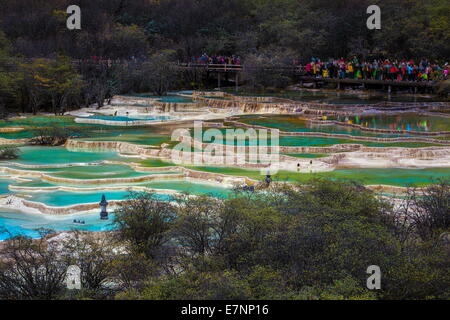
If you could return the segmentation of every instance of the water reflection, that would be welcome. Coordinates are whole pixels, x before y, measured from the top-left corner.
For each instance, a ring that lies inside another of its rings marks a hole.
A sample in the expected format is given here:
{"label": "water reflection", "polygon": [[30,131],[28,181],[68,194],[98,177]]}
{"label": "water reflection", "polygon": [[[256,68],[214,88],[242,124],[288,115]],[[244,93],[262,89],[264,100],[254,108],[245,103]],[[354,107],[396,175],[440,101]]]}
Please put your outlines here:
{"label": "water reflection", "polygon": [[339,116],[335,118],[335,120],[349,124],[356,124],[367,128],[412,131],[432,132],[435,131],[448,131],[450,127],[450,120],[445,118],[431,117],[422,117],[415,115],[408,115],[399,115],[391,116],[387,115],[365,116],[362,117],[358,116]]}

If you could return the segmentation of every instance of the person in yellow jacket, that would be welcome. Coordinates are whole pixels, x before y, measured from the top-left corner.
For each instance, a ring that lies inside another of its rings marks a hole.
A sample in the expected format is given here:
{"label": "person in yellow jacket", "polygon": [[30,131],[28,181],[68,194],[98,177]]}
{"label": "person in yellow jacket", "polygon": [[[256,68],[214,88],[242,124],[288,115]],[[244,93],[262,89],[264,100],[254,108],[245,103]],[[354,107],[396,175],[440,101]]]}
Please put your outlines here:
{"label": "person in yellow jacket", "polygon": [[354,69],[352,63],[349,63],[347,67],[350,80],[351,79],[353,79],[354,75]]}

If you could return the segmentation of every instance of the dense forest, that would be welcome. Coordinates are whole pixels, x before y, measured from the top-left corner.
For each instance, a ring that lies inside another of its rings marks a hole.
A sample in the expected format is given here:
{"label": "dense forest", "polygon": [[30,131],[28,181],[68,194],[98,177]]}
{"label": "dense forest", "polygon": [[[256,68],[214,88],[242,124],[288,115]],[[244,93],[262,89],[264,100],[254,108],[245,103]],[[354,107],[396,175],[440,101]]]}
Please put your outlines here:
{"label": "dense forest", "polygon": [[[201,53],[245,56],[252,53],[276,50],[288,51],[292,56],[305,59],[312,56],[337,57],[351,55],[383,54],[403,58],[447,59],[450,55],[450,22],[449,18],[450,4],[448,0],[333,0],[132,0],[99,0],[95,1],[81,0],[1,0],[0,27],[12,43],[17,53],[29,57],[50,57],[60,53],[76,58],[95,56],[117,58],[128,58],[132,56],[147,56],[150,50],[176,50],[178,60],[186,60]],[[80,6],[82,18],[82,30],[71,31],[66,28],[66,8],[74,3]],[[382,30],[369,30],[366,26],[367,6],[378,3],[382,14]]]}
{"label": "dense forest", "polygon": [[[94,103],[101,107],[105,100],[117,93],[152,91],[158,95],[175,88],[197,88],[205,86],[202,75],[176,72],[169,63],[186,62],[205,53],[211,55],[238,56],[242,61],[253,60],[279,66],[296,60],[305,62],[313,56],[323,59],[356,56],[363,58],[382,57],[405,59],[425,59],[442,63],[450,56],[450,2],[446,0],[261,0],[77,0],[1,0],[0,5],[0,105],[3,110],[37,113],[42,110],[56,113]],[[66,27],[67,7],[74,4],[81,7],[81,30],[70,30]],[[368,5],[377,4],[381,7],[381,30],[369,30],[366,25]],[[119,66],[95,63],[99,58],[127,61]],[[74,66],[73,60],[91,61]]]}

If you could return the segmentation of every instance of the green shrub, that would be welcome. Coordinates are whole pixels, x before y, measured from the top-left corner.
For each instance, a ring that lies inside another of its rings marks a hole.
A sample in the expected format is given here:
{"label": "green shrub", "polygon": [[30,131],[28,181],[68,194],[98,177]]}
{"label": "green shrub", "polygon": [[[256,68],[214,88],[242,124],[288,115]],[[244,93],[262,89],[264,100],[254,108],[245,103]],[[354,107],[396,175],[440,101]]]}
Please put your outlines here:
{"label": "green shrub", "polygon": [[16,159],[19,157],[20,151],[17,147],[13,146],[1,146],[0,149],[0,159],[3,160]]}

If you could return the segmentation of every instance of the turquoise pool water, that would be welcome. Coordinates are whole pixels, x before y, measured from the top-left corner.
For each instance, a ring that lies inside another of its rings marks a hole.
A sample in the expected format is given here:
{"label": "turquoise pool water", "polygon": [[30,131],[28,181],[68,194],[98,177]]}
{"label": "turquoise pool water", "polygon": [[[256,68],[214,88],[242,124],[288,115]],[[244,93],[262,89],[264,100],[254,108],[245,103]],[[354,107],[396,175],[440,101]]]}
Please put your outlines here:
{"label": "turquoise pool water", "polygon": [[370,147],[401,147],[410,148],[425,147],[434,146],[435,144],[428,143],[412,142],[399,142],[393,143],[379,142],[361,141],[346,139],[331,138],[311,137],[280,136],[280,146],[301,146],[324,147],[339,144],[359,144]]}
{"label": "turquoise pool water", "polygon": [[193,93],[193,91],[191,90],[182,90],[180,91],[168,92],[169,95],[175,95],[179,94],[192,95]]}
{"label": "turquoise pool water", "polygon": [[[188,192],[197,195],[211,195],[221,197],[225,197],[229,194],[230,189],[221,186],[183,180],[173,179],[175,180],[166,180],[137,183],[125,184],[116,184],[110,186],[120,186],[124,190],[116,191],[108,191],[108,193],[114,196],[117,201],[124,195],[128,194],[127,190],[131,187],[134,186],[146,187],[154,189],[159,189],[172,190],[180,192]],[[6,180],[0,180],[0,194],[5,193],[13,193],[8,189],[8,185],[20,187],[32,187],[34,188],[55,187],[59,185],[40,181],[39,179],[33,179],[32,181],[22,182],[17,182]],[[50,203],[52,198],[60,197],[60,195],[73,195],[76,200],[84,199],[83,197],[92,192],[61,192],[51,191],[46,195],[39,193],[31,193],[36,202],[41,200],[42,198],[45,203]],[[52,205],[67,205],[66,201],[55,199]],[[84,188],[90,188],[90,185],[83,185],[79,186],[73,185],[67,185],[83,189]],[[174,172],[168,172],[165,174],[174,174]],[[100,194],[100,192],[95,192],[92,194]],[[17,193],[23,193],[20,189]],[[98,200],[94,198],[94,202]],[[81,202],[73,202],[76,203],[83,203]]]}
{"label": "turquoise pool water", "polygon": [[164,143],[168,143],[171,141],[171,137],[166,135],[142,134],[121,134],[113,137],[109,136],[98,138],[91,138],[86,140],[93,141],[118,141],[127,142],[135,144],[154,146],[159,146]]}
{"label": "turquoise pool water", "polygon": [[10,132],[0,132],[0,137],[6,139],[26,139],[34,137],[32,131],[28,130],[22,130],[24,131]]}
{"label": "turquoise pool water", "polygon": [[[106,195],[107,199],[112,200],[120,200],[125,198],[128,194],[128,188],[132,186],[137,186],[146,187],[158,190],[159,189],[172,190],[180,192],[186,192],[197,195],[209,195],[224,198],[230,194],[231,190],[227,188],[219,186],[182,180],[172,180],[168,181],[157,181],[129,184],[119,184],[124,189],[119,191],[77,192],[55,191],[33,193],[29,193],[32,197],[32,201],[42,202],[52,206],[66,206],[75,204],[96,202],[100,199],[102,194]],[[30,182],[17,183],[7,180],[0,180],[0,194],[14,193],[8,190],[8,184],[24,187],[54,187],[58,185],[39,181],[40,180],[34,180]],[[161,200],[168,200],[170,196],[160,195]],[[21,190],[16,193],[24,193]],[[89,188],[89,186],[82,186],[82,187]]]}
{"label": "turquoise pool water", "polygon": [[164,96],[166,97],[162,97],[156,98],[160,101],[166,103],[191,103],[195,102],[192,99],[192,98],[177,96]]}
{"label": "turquoise pool water", "polygon": [[30,181],[16,182],[18,181],[12,182],[10,184],[11,186],[28,187],[39,188],[49,187],[53,187],[57,186],[48,182],[44,182],[38,179],[31,179],[30,177]]}
{"label": "turquoise pool water", "polygon": [[127,141],[129,142],[155,138],[164,137],[170,136],[171,130],[164,127],[148,126],[114,126],[100,125],[96,125],[91,127],[89,131],[85,131],[86,133],[86,137],[82,137],[82,140],[92,140]]}
{"label": "turquoise pool water", "polygon": [[333,134],[345,134],[357,136],[387,137],[385,138],[394,137],[405,137],[405,135],[393,134],[380,134],[363,131],[356,128],[334,125],[322,125],[310,123],[303,119],[297,116],[276,115],[270,116],[261,116],[256,115],[252,116],[244,116],[239,119],[239,121],[252,125],[264,126],[270,128],[278,129],[285,132],[321,132]]}
{"label": "turquoise pool water", "polygon": [[36,128],[41,127],[46,127],[55,125],[62,126],[71,130],[75,133],[74,136],[85,138],[89,137],[90,138],[113,137],[125,134],[133,135],[136,134],[149,134],[162,129],[146,126],[120,127],[97,124],[74,123],[74,117],[58,117],[55,119],[49,116],[47,117],[31,117],[30,119],[16,118],[6,121],[0,119],[0,127],[19,127],[24,129],[23,131],[11,132],[0,132],[0,138],[12,139],[31,138],[35,135]]}
{"label": "turquoise pool water", "polygon": [[[84,231],[106,231],[115,229],[110,220],[114,215],[111,211],[109,221],[100,220],[99,214],[82,213],[59,216],[40,214],[29,214],[16,211],[0,210],[0,240],[9,239],[10,233],[14,236],[19,235],[24,235],[35,238],[39,238],[39,232],[35,229],[44,228],[59,231],[81,230]],[[55,192],[37,193],[29,200],[42,202],[52,206],[65,206],[84,203],[89,203],[100,202],[102,195],[106,195],[107,200],[123,200],[127,198],[128,192],[124,191],[96,192],[68,192],[59,191]],[[158,200],[167,201],[171,199],[171,195],[157,194],[155,196]],[[86,221],[83,225],[73,223],[74,219]],[[6,229],[9,233],[4,232]]]}
{"label": "turquoise pool water", "polygon": [[355,180],[365,185],[373,185],[380,184],[406,187],[411,186],[421,186],[436,182],[440,179],[448,179],[450,176],[450,168],[422,169],[407,169],[392,168],[388,169],[341,169],[331,172],[307,174],[300,174],[294,177],[290,176],[286,173],[280,173],[278,177],[281,181],[290,181],[297,180],[301,181],[313,177],[321,177],[335,179],[342,179]]}
{"label": "turquoise pool water", "polygon": [[42,172],[49,176],[72,179],[81,179],[85,180],[94,179],[107,179],[128,178],[144,176],[156,174],[176,174],[177,172],[170,171],[164,172],[137,172],[127,165],[103,164],[96,165],[86,165],[56,168],[23,168],[16,166],[7,166],[7,167],[24,171],[37,171]]}
{"label": "turquoise pool water", "polygon": [[135,117],[115,116],[109,116],[93,115],[95,116],[85,117],[89,119],[94,119],[110,121],[119,122],[144,121],[165,121],[173,119],[172,117],[168,116],[155,116]]}
{"label": "turquoise pool water", "polygon": [[157,181],[146,184],[147,187],[157,189],[166,189],[175,190],[181,192],[187,192],[191,194],[198,195],[211,195],[217,197],[224,198],[228,196],[232,192],[230,189],[218,186],[187,181]]}
{"label": "turquoise pool water", "polygon": [[[20,147],[20,151],[19,158],[9,161],[13,162],[30,165],[58,164],[81,163],[86,163],[107,160],[118,160],[122,159],[117,152],[94,152],[74,151],[70,151],[64,147],[50,147],[28,146],[26,147]],[[0,161],[0,164],[6,161]]]}
{"label": "turquoise pool water", "polygon": [[[318,137],[288,136],[279,136],[279,146],[304,147],[302,146],[321,147],[325,147],[340,144],[359,144],[372,147],[403,147],[410,148],[436,146],[440,144],[411,142],[397,142],[393,143],[385,142],[380,142],[362,141],[347,139],[336,138]],[[203,143],[216,143],[228,145],[249,145],[248,136],[240,135],[235,139],[226,139],[226,129],[219,129],[222,133],[222,139],[215,140],[215,137],[211,136],[205,136],[203,130]],[[269,136],[266,141],[269,146],[273,144]],[[257,143],[261,144],[262,139],[258,138]],[[193,129],[190,136],[194,137]]]}
{"label": "turquoise pool water", "polygon": [[[32,196],[31,201],[41,202],[46,204],[50,206],[68,206],[77,204],[90,203],[100,202],[103,194],[105,195],[107,200],[122,200],[127,199],[129,192],[125,190],[123,191],[85,192],[69,192],[61,191],[38,193],[33,193]],[[158,199],[162,201],[166,201],[170,200],[170,195],[160,194],[155,195]]]}
{"label": "turquoise pool water", "polygon": [[9,185],[13,183],[13,181],[8,179],[4,179],[0,177],[0,195],[7,194],[11,193],[8,187]]}
{"label": "turquoise pool water", "polygon": [[[153,173],[143,173],[134,171],[131,167],[124,165],[97,165],[95,166],[82,166],[72,167],[57,169],[53,169],[48,171],[51,176],[64,178],[75,179],[104,179],[129,178],[150,175]],[[42,171],[46,171],[45,169]]]}
{"label": "turquoise pool water", "polygon": [[[155,99],[161,102],[166,103],[193,103],[193,102],[192,98],[180,96],[177,96],[176,93],[168,93],[171,95],[163,96],[157,96],[149,94],[138,94],[126,95],[124,96],[135,97],[148,98]],[[186,94],[192,94],[192,91],[184,91],[187,92],[191,92],[189,93],[185,93]],[[180,93],[184,93],[184,92],[178,92]]]}

